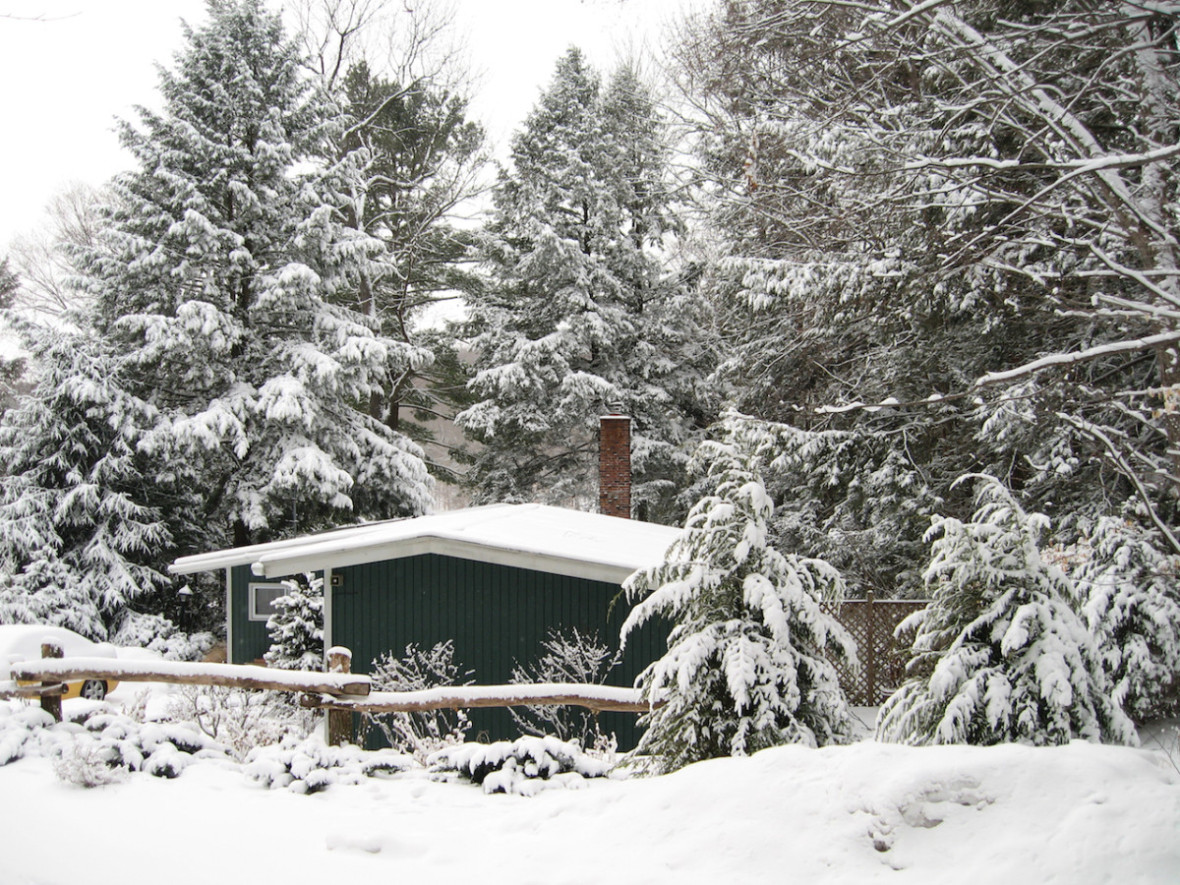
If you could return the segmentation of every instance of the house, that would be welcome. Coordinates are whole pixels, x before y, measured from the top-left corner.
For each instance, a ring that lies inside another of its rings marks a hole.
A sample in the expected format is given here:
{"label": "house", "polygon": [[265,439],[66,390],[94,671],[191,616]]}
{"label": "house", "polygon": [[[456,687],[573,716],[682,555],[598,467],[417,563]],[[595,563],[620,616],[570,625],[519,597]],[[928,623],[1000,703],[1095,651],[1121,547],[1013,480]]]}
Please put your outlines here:
{"label": "house", "polygon": [[[574,628],[615,649],[628,608],[620,584],[636,570],[659,563],[678,529],[623,518],[536,504],[499,504],[344,528],[303,537],[185,557],[170,566],[174,574],[225,570],[228,661],[245,664],[261,658],[271,642],[265,628],[273,600],[284,593],[282,578],[309,572],[323,574],[325,647],[341,644],[353,652],[353,672],[368,672],[375,658],[389,651],[399,658],[411,642],[426,650],[439,641],[453,640],[456,662],[472,671],[475,684],[507,684],[514,666],[527,664],[543,654],[542,643],[552,631]],[[608,682],[630,686],[640,670],[665,651],[665,633],[651,624],[629,640],[624,658]],[[479,710],[471,713],[474,730],[496,740],[517,734],[507,710]],[[624,747],[634,740],[633,714],[603,714],[603,726],[616,731]],[[607,480],[601,493],[629,511],[629,500]]]}

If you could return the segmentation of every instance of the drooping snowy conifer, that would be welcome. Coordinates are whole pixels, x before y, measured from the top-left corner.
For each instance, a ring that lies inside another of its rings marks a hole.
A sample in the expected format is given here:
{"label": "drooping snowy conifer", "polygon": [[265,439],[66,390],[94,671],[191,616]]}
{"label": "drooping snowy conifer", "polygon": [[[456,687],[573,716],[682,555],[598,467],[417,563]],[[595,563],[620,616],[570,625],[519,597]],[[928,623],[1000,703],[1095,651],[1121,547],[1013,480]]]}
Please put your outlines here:
{"label": "drooping snowy conifer", "polygon": [[938,517],[929,532],[932,558],[924,576],[933,596],[927,609],[903,623],[917,624],[908,678],[880,710],[876,731],[880,739],[915,744],[1027,742],[1038,745],[1062,744],[1076,738],[1134,744],[1136,738],[1132,724],[1112,700],[1095,643],[1073,606],[1072,587],[1064,573],[1040,554],[1039,539],[1050,523],[1042,514],[1027,514],[1001,482],[989,476],[970,476],[979,483],[976,512],[969,522]]}
{"label": "drooping snowy conifer", "polygon": [[324,653],[323,640],[323,577],[305,573],[301,578],[284,580],[287,593],[273,602],[275,612],[268,618],[266,626],[271,639],[271,645],[264,657],[269,666],[282,669],[319,671],[323,668]]}
{"label": "drooping snowy conifer", "polygon": [[[24,360],[11,354],[0,354],[0,415],[13,403],[15,384],[24,367]],[[12,307],[13,300],[19,286],[19,280],[9,266],[8,257],[0,259],[0,310],[6,310]],[[0,334],[4,333],[3,326],[0,326]]]}
{"label": "drooping snowy conifer", "polygon": [[648,728],[635,752],[652,755],[659,770],[669,771],[706,758],[747,754],[777,744],[800,743],[812,746],[839,743],[851,736],[851,715],[832,660],[856,661],[855,644],[847,632],[820,603],[838,603],[845,589],[840,575],[825,562],[780,553],[768,544],[768,525],[774,508],[759,475],[755,458],[732,445],[703,443],[696,457],[704,459],[717,490],[693,507],[680,537],[670,546],[664,564],[634,574],[625,585],[629,599],[638,600],[623,626],[623,638],[652,617],[664,616],[673,622],[666,654],[643,671],[638,682],[647,701],[664,703],[644,716]]}
{"label": "drooping snowy conifer", "polygon": [[493,274],[488,286],[470,305],[472,344],[479,353],[469,390],[480,400],[457,416],[458,423],[481,444],[469,474],[478,500],[579,500],[591,495],[597,418],[613,405],[634,418],[634,498],[640,506],[666,506],[672,479],[683,466],[682,444],[690,435],[700,399],[702,347],[695,329],[695,300],[664,266],[663,237],[675,230],[661,123],[650,95],[633,72],[622,70],[602,89],[598,76],[574,48],[560,60],[551,84],[513,141],[511,163],[494,190],[495,214],[485,239],[484,254]]}
{"label": "drooping snowy conifer", "polygon": [[286,40],[278,15],[268,12],[260,0],[209,0],[210,23],[186,32],[186,45],[160,77],[161,112],[139,109],[140,126],[122,125],[121,137],[139,168],[116,179],[99,244],[81,256],[84,281],[99,310],[98,330],[120,354],[134,391],[160,408],[161,420],[144,442],[150,451],[179,448],[200,472],[205,514],[235,543],[292,532],[337,518],[419,513],[428,505],[428,480],[418,447],[365,411],[372,391],[384,379],[429,357],[420,351],[381,335],[374,320],[347,306],[366,260],[380,245],[361,232],[346,229],[333,202],[336,171],[328,160],[329,104],[303,80],[295,47]]}
{"label": "drooping snowy conifer", "polygon": [[0,460],[5,473],[0,490],[0,623],[45,623],[63,626],[96,640],[106,640],[134,600],[171,583],[158,567],[160,553],[171,545],[171,532],[160,507],[174,501],[170,491],[173,477],[161,475],[137,447],[145,427],[155,422],[155,409],[125,391],[116,360],[95,341],[81,334],[45,330],[25,337],[36,367],[35,388],[0,420]]}
{"label": "drooping snowy conifer", "polygon": [[1073,574],[1083,613],[1100,649],[1103,665],[1112,683],[1113,698],[1137,722],[1175,713],[1180,705],[1180,593],[1177,582],[1180,577],[1180,558],[1161,552],[1149,534],[1125,519],[1101,518],[1089,540],[1088,555]]}

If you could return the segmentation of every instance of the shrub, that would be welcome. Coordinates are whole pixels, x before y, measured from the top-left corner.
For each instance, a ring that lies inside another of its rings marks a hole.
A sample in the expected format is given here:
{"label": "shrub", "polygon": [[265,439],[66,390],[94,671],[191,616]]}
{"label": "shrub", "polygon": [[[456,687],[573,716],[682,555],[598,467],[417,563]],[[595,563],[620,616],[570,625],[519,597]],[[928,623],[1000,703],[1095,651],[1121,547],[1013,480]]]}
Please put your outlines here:
{"label": "shrub", "polygon": [[[575,627],[568,631],[551,630],[542,645],[544,652],[541,657],[525,666],[518,664],[512,669],[511,682],[517,684],[555,683],[603,684],[612,669],[618,665],[622,657],[621,651],[612,652],[596,635],[585,636]],[[584,747],[604,747],[613,743],[613,737],[604,735],[600,729],[597,712],[570,705],[541,705],[521,708],[509,708],[513,720],[523,732],[537,736],[552,735],[564,741],[576,740]]]}
{"label": "shrub", "polygon": [[523,737],[511,742],[504,741],[488,744],[468,743],[443,749],[433,754],[428,761],[431,770],[437,772],[451,772],[482,786],[485,793],[510,793],[529,796],[548,788],[578,788],[585,785],[585,779],[606,777],[611,771],[610,765],[584,752],[575,741],[564,742],[552,736],[540,737]]}
{"label": "shrub", "polygon": [[[415,644],[408,645],[402,658],[395,658],[390,651],[373,660],[370,679],[379,690],[400,692],[425,690],[433,687],[471,684],[472,671],[463,669],[454,659],[453,641],[446,639],[425,652]],[[437,710],[411,713],[400,712],[366,715],[366,721],[378,727],[393,749],[409,753],[422,763],[432,753],[444,747],[462,743],[470,724],[464,711]]]}

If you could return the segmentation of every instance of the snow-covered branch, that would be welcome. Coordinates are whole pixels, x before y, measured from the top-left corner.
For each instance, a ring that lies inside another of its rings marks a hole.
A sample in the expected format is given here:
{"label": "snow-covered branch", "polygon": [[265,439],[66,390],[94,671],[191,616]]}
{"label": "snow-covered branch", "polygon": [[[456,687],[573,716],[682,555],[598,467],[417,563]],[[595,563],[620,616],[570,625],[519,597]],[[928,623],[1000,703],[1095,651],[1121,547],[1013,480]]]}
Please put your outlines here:
{"label": "snow-covered branch", "polygon": [[1137,339],[1104,344],[1078,352],[1052,355],[1027,363],[1019,367],[1006,371],[990,373],[981,377],[975,382],[976,386],[987,386],[1007,382],[1048,368],[1072,365],[1120,353],[1151,350],[1175,344],[1180,340],[1180,331],[1173,331]]}

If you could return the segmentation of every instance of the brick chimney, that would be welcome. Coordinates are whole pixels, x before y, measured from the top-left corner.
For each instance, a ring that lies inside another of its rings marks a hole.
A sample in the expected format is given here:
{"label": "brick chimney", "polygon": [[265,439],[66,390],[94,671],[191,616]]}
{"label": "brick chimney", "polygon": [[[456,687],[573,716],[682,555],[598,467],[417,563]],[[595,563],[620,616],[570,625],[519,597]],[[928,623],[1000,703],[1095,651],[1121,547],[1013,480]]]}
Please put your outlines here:
{"label": "brick chimney", "polygon": [[599,510],[601,514],[627,518],[631,518],[631,478],[630,445],[631,418],[627,416],[614,414],[601,416],[600,422]]}

